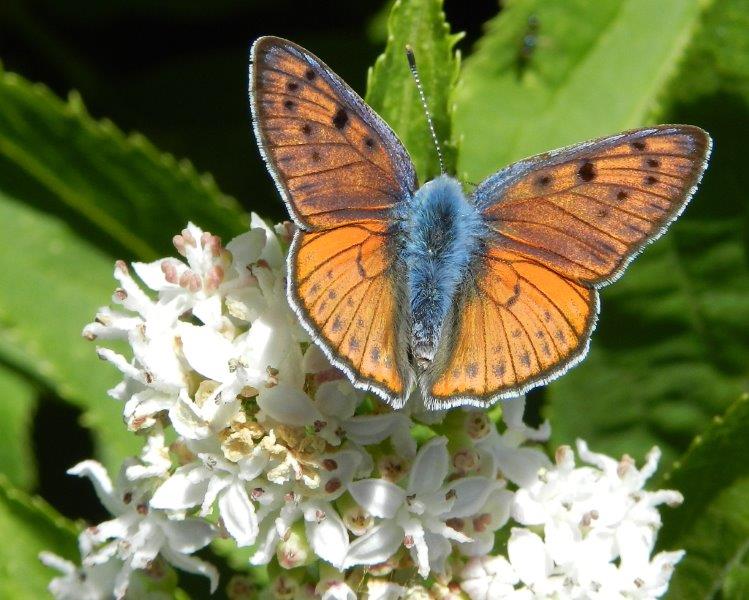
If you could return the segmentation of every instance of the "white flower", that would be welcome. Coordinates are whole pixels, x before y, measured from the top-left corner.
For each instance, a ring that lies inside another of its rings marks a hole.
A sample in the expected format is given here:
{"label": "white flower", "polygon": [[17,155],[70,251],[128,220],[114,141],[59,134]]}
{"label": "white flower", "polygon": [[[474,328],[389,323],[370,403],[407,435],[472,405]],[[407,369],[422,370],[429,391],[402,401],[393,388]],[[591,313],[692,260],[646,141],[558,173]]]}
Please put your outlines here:
{"label": "white flower", "polygon": [[[556,466],[541,470],[533,483],[516,491],[512,507],[512,516],[518,523],[535,528],[514,527],[508,542],[508,559],[493,563],[498,577],[488,571],[483,576],[479,568],[486,563],[473,559],[463,573],[463,588],[473,598],[485,598],[491,586],[517,586],[512,593],[532,592],[532,597],[605,598],[622,597],[655,598],[665,593],[674,565],[683,557],[683,552],[662,552],[651,558],[656,533],[661,521],[656,507],[662,503],[677,504],[683,500],[678,492],[666,490],[648,492],[642,489],[647,480],[655,471],[660,453],[655,449],[650,452],[644,468],[637,470],[632,459],[626,456],[618,461],[604,455],[590,452],[584,442],[578,440],[578,453],[590,466],[576,467],[572,449],[562,446],[556,453]],[[514,597],[508,592],[504,597]]]}
{"label": "white flower", "polygon": [[499,556],[483,556],[469,559],[461,573],[462,580],[460,586],[472,600],[492,600],[511,597],[519,580],[518,576],[506,558]]}
{"label": "white flower", "polygon": [[56,577],[51,581],[48,587],[51,594],[59,600],[106,600],[112,597],[115,582],[122,566],[121,560],[113,559],[101,564],[84,565],[80,567],[50,552],[41,552],[39,558],[43,564],[60,572],[62,576]]}
{"label": "white flower", "polygon": [[[258,522],[254,506],[249,497],[248,488],[261,474],[268,461],[268,455],[264,448],[256,446],[250,455],[235,463],[225,459],[218,445],[209,449],[210,442],[202,444],[205,451],[197,453],[199,461],[178,468],[155,492],[149,503],[152,508],[175,511],[201,506],[201,516],[207,516],[212,510],[214,503],[218,504],[219,513],[228,532],[236,541],[238,546],[248,546],[254,543],[258,533]],[[194,444],[191,449],[197,451],[199,444]]]}
{"label": "white flower", "polygon": [[466,478],[444,486],[444,480],[448,473],[447,438],[437,437],[426,443],[419,451],[413,463],[406,490],[383,479],[360,480],[351,484],[348,489],[356,501],[371,514],[383,520],[378,525],[352,543],[345,561],[346,567],[358,564],[370,565],[382,562],[391,556],[402,544],[409,549],[422,577],[426,577],[430,571],[440,572],[444,571],[444,562],[451,550],[450,540],[467,543],[471,539],[447,525],[446,521],[475,514],[485,502],[494,485],[491,480],[481,477]]}
{"label": "white flower", "polygon": [[213,528],[207,522],[197,519],[171,520],[162,512],[150,509],[140,489],[127,486],[114,488],[103,467],[98,462],[87,460],[68,470],[70,474],[88,477],[93,483],[100,501],[115,518],[83,531],[80,542],[83,552],[83,563],[85,567],[104,564],[114,560],[122,563],[113,585],[114,597],[123,598],[128,588],[132,572],[137,569],[146,569],[159,554],[170,563],[180,569],[209,577],[212,592],[216,588],[218,575],[214,567],[190,555],[210,542],[214,535]]}
{"label": "white flower", "polygon": [[500,435],[495,427],[491,427],[488,434],[479,439],[476,444],[477,448],[488,452],[494,456],[495,462],[502,475],[512,482],[522,487],[530,484],[534,481],[539,470],[550,466],[550,461],[544,452],[538,448],[522,446],[526,441],[545,441],[550,436],[550,428],[548,422],[543,423],[539,429],[534,429],[525,425],[522,419],[525,407],[525,398],[521,397],[507,401],[502,404],[502,418],[506,425],[506,431]]}

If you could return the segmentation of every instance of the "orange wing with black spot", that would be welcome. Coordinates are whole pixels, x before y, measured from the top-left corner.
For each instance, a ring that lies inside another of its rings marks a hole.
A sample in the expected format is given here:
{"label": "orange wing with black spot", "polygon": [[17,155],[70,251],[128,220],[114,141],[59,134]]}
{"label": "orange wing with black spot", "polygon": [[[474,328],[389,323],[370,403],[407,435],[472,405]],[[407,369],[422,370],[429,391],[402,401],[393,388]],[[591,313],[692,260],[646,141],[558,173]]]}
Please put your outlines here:
{"label": "orange wing with black spot", "polygon": [[262,37],[252,48],[251,99],[256,135],[265,159],[297,225],[305,229],[326,228],[362,220],[384,220],[394,206],[414,193],[418,182],[409,156],[393,132],[364,102],[353,90],[316,57],[292,42],[272,37]]}
{"label": "orange wing with black spot", "polygon": [[437,361],[440,370],[425,381],[429,396],[442,406],[460,404],[487,404],[499,398],[517,395],[520,391],[546,381],[559,371],[560,365],[567,367],[584,356],[597,313],[597,291],[571,280],[522,255],[494,246],[481,256],[483,265],[475,277],[470,278],[457,308],[455,331],[445,353]]}
{"label": "orange wing with black spot", "polygon": [[411,386],[405,351],[406,342],[397,338],[401,328],[397,326],[398,306],[402,305],[390,274],[391,262],[385,225],[369,222],[340,226],[332,230],[315,232],[300,232],[294,242],[289,292],[291,299],[315,325],[317,333],[325,349],[337,359],[338,365],[368,388],[378,392],[396,405],[403,405]]}
{"label": "orange wing with black spot", "polygon": [[668,224],[680,214],[694,191],[705,169],[710,149],[710,137],[698,127],[681,125],[665,126],[636,130],[567,148],[521,161],[489,178],[476,189],[475,196],[490,227],[501,237],[503,246],[527,256],[572,279],[599,286],[618,277],[631,259],[648,243],[662,234]]}
{"label": "orange wing with black spot", "polygon": [[394,254],[389,226],[393,210],[415,193],[417,182],[412,162],[396,135],[358,96],[320,60],[292,42],[272,37],[263,37],[252,48],[251,99],[256,136],[266,162],[298,228],[288,258],[288,298],[305,326],[333,363],[343,369],[358,387],[373,390],[395,406],[402,405],[410,392],[412,377],[407,357],[407,343],[398,337],[402,295],[393,272]]}
{"label": "orange wing with black spot", "polygon": [[691,126],[673,125],[637,130],[555,151],[515,163],[480,184],[473,196],[490,232],[483,254],[478,257],[463,289],[444,346],[433,369],[421,381],[423,393],[437,405],[486,404],[504,397],[511,397],[558,376],[584,357],[597,315],[598,289],[616,279],[639,250],[662,234],[669,223],[679,215],[693,193],[706,166],[711,142],[705,131]]}

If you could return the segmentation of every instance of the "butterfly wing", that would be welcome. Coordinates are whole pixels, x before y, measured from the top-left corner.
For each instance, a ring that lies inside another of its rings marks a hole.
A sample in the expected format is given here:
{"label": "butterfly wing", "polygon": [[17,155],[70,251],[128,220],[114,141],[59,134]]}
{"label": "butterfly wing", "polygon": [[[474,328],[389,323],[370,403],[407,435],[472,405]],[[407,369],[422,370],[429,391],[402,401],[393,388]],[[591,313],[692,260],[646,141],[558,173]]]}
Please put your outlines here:
{"label": "butterfly wing", "polygon": [[493,175],[477,187],[473,197],[491,233],[460,295],[450,333],[431,374],[421,381],[423,390],[437,405],[487,404],[500,398],[514,396],[559,376],[585,356],[598,311],[598,289],[616,279],[636,254],[648,243],[660,236],[671,221],[681,213],[701,178],[710,150],[710,137],[700,128],[678,125],[636,130],[525,159]]}
{"label": "butterfly wing", "polygon": [[298,228],[288,256],[288,298],[303,323],[334,364],[343,369],[358,388],[371,389],[394,405],[404,404],[411,387],[411,373],[407,358],[405,340],[398,336],[400,316],[398,307],[405,305],[394,273],[395,257],[391,218],[398,205],[412,196],[417,186],[416,173],[405,149],[390,128],[357,95],[321,61],[297,45],[279,38],[263,37],[252,48],[251,99],[255,130],[262,154]]}
{"label": "butterfly wing", "polygon": [[316,57],[292,42],[272,37],[262,37],[252,47],[251,100],[256,136],[266,162],[296,224],[305,229],[326,229],[341,224],[369,220],[386,220],[391,209],[414,192],[417,186],[415,171],[406,151],[393,132],[364,102],[353,90]]}
{"label": "butterfly wing", "polygon": [[598,286],[617,278],[632,258],[648,243],[660,236],[671,221],[679,215],[695,190],[705,168],[710,150],[710,139],[706,132],[694,126],[669,125],[632,131],[573,146],[518,162],[486,180],[475,190],[475,198],[489,226],[500,236],[503,246],[523,254],[572,279]]}

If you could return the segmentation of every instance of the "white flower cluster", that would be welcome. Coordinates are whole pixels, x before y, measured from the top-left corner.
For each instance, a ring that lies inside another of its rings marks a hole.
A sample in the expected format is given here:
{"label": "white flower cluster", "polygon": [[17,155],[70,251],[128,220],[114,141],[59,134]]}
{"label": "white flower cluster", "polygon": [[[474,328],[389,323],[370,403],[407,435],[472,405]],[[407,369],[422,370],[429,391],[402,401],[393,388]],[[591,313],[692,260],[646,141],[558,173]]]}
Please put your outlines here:
{"label": "white flower cluster", "polygon": [[[523,424],[524,399],[504,403],[499,424],[488,413],[469,409],[427,414],[413,398],[412,407],[395,412],[354,388],[331,365],[299,325],[286,300],[282,243],[288,243],[289,225],[270,228],[254,215],[251,229],[224,246],[220,239],[190,224],[173,242],[181,257],[131,265],[143,285],[137,283],[124,263],[118,261],[114,274],[120,285],[112,297],[116,309],[102,308],[83,334],[92,341],[125,340],[132,351],[130,358],[101,346],[97,354],[121,371],[125,379],[109,393],[123,403],[126,426],[146,439],[140,456],[126,461],[114,485],[98,462],[84,461],[69,473],[90,478],[112,519],[80,533],[81,567],[45,552],[41,560],[62,573],[49,586],[56,598],[84,599],[139,597],[164,587],[172,567],[209,577],[212,592],[218,585],[217,569],[192,554],[218,537],[250,549],[252,565],[269,565],[270,583],[259,595],[274,598],[374,599],[419,598],[653,598],[663,594],[681,551],[651,555],[660,521],[657,505],[682,501],[677,491],[644,492],[643,486],[659,461],[655,450],[639,472],[628,457],[618,461],[591,452],[579,441],[577,454],[588,466],[576,467],[572,449],[560,447],[553,463],[537,443],[549,439],[548,423],[536,430]],[[247,573],[238,573],[226,585],[231,598],[259,597]]]}

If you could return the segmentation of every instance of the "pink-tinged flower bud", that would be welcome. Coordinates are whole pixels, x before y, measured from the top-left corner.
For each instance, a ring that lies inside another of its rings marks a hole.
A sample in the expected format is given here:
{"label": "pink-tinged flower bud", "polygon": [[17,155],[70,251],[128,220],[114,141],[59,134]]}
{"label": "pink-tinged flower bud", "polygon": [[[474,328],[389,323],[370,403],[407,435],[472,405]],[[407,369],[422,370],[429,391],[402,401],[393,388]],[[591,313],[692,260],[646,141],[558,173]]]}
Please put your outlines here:
{"label": "pink-tinged flower bud", "polygon": [[181,256],[186,256],[186,243],[184,237],[181,235],[176,235],[172,237],[172,242],[175,248]]}
{"label": "pink-tinged flower bud", "polygon": [[283,537],[276,550],[276,555],[279,565],[286,569],[291,569],[311,563],[315,559],[315,555],[309,546],[304,531],[304,525],[298,522],[289,529]]}
{"label": "pink-tinged flower bud", "polygon": [[205,291],[209,293],[217,290],[223,281],[224,277],[224,269],[219,265],[215,265],[209,269],[205,277]]}
{"label": "pink-tinged flower bud", "polygon": [[115,268],[124,275],[129,275],[129,269],[126,263],[122,260],[117,260],[115,263]]}
{"label": "pink-tinged flower bud", "polygon": [[477,471],[480,465],[480,457],[477,451],[471,448],[465,448],[457,451],[453,456],[452,461],[453,467],[457,474],[464,475]]}
{"label": "pink-tinged flower bud", "polygon": [[488,416],[485,412],[477,411],[471,411],[466,413],[465,424],[467,434],[474,440],[478,440],[483,438],[489,434],[493,425]]}
{"label": "pink-tinged flower bud", "polygon": [[193,247],[197,247],[197,243],[194,237],[191,232],[187,229],[183,229],[181,233],[183,239],[185,244]]}
{"label": "pink-tinged flower bud", "polygon": [[352,532],[355,536],[360,536],[370,530],[374,524],[374,519],[368,512],[361,507],[356,505],[353,505],[343,511],[341,516],[344,524],[348,530]]}
{"label": "pink-tinged flower bud", "polygon": [[169,260],[165,260],[161,262],[160,268],[167,282],[176,285],[178,282],[178,275],[176,266],[174,262]]}

